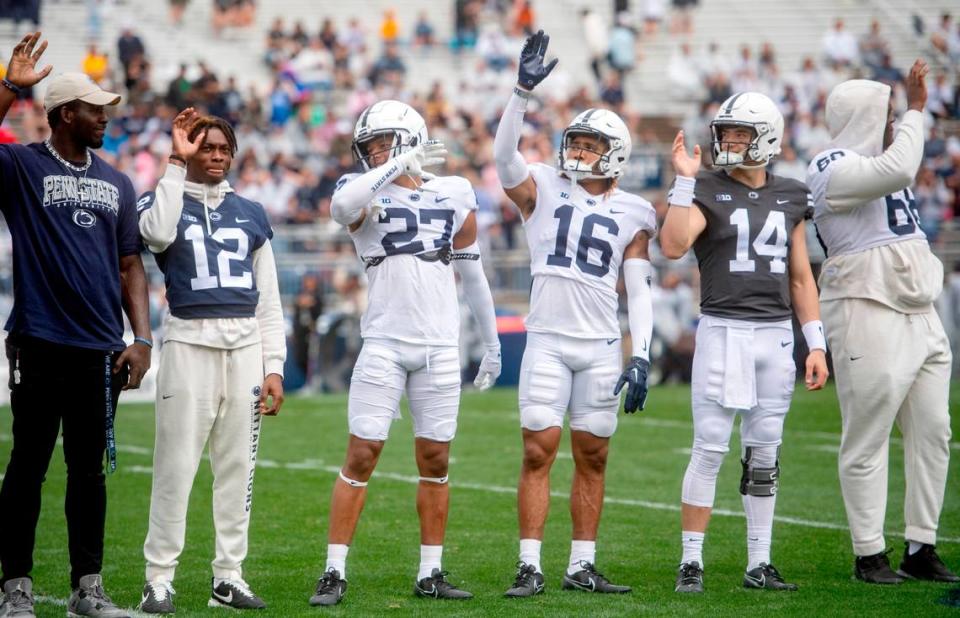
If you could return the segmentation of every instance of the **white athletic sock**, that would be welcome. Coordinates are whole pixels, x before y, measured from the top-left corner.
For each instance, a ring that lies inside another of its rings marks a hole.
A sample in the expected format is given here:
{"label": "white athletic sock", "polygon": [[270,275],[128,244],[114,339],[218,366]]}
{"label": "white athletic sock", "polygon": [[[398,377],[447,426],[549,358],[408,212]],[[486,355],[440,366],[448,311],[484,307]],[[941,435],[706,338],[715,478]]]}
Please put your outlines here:
{"label": "white athletic sock", "polygon": [[441,569],[443,545],[420,545],[420,565],[417,579],[418,581],[431,576],[434,569]]}
{"label": "white athletic sock", "polygon": [[542,573],[541,566],[541,553],[542,541],[538,539],[520,539],[520,549],[519,560],[525,564],[534,566],[537,573]]}
{"label": "white athletic sock", "polygon": [[332,567],[338,571],[342,579],[346,580],[345,564],[347,556],[349,550],[349,546],[344,544],[328,544],[326,565],[325,571]]}
{"label": "white athletic sock", "polygon": [[704,532],[688,531],[683,530],[682,533],[682,546],[683,552],[681,560],[682,564],[696,562],[703,568],[704,564],[702,554],[705,536]]}
{"label": "white athletic sock", "polygon": [[913,555],[919,551],[923,546],[923,544],[918,542],[912,541],[908,541],[909,545],[908,552],[909,555]]}
{"label": "white athletic sock", "polygon": [[583,569],[580,562],[586,562],[594,565],[595,560],[596,542],[594,541],[572,540],[571,547],[570,557],[567,574],[571,575]]}
{"label": "white athletic sock", "polygon": [[770,564],[770,552],[772,540],[772,531],[773,519],[776,501],[776,495],[770,496],[758,496],[744,495],[742,499],[747,521],[747,527],[748,571],[758,567],[763,563]]}

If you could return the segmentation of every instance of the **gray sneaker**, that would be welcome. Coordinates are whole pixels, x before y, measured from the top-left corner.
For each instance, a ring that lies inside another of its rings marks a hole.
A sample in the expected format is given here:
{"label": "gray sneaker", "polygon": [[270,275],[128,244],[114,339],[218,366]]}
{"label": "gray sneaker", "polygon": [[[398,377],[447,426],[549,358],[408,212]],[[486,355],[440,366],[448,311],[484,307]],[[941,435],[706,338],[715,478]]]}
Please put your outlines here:
{"label": "gray sneaker", "polygon": [[70,596],[67,608],[67,617],[72,618],[92,617],[97,618],[130,618],[129,613],[118,607],[106,594],[103,588],[101,574],[91,574],[80,578],[79,586]]}
{"label": "gray sneaker", "polygon": [[241,610],[259,610],[267,607],[264,601],[252,592],[248,584],[242,579],[219,579],[213,578],[211,597],[208,601],[208,607],[223,607]]}
{"label": "gray sneaker", "polygon": [[176,593],[171,582],[163,580],[158,580],[146,583],[143,590],[141,602],[139,608],[142,612],[153,614],[170,614],[175,613],[175,607],[173,600]]}
{"label": "gray sneaker", "polygon": [[32,580],[26,577],[8,580],[3,587],[4,597],[0,607],[0,617],[7,618],[35,618],[32,590]]}

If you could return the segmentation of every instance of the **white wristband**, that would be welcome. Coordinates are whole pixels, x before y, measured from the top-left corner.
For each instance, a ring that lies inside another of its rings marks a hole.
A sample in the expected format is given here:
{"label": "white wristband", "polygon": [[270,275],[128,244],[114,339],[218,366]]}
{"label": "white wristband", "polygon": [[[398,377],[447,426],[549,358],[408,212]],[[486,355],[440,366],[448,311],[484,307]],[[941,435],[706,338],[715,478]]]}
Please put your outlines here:
{"label": "white wristband", "polygon": [[668,205],[688,208],[693,205],[694,191],[696,182],[695,178],[680,176],[676,176],[673,187],[668,193]]}
{"label": "white wristband", "polygon": [[809,351],[817,349],[826,351],[827,347],[823,330],[823,323],[819,320],[813,320],[802,325],[801,329]]}

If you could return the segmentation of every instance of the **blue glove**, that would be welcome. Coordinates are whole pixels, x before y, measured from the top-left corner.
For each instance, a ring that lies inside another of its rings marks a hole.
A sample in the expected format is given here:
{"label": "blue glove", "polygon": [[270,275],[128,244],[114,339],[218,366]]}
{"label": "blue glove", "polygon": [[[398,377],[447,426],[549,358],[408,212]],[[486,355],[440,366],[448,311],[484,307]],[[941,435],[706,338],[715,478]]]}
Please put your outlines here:
{"label": "blue glove", "polygon": [[548,76],[558,62],[558,59],[554,59],[544,67],[545,54],[550,40],[549,35],[544,34],[543,29],[527,39],[522,49],[519,61],[518,82],[523,87],[531,90]]}
{"label": "blue glove", "polygon": [[647,380],[649,365],[649,361],[639,357],[633,356],[618,380],[613,394],[618,396],[625,385],[629,384],[623,410],[627,413],[633,413],[638,410],[643,410],[648,391]]}

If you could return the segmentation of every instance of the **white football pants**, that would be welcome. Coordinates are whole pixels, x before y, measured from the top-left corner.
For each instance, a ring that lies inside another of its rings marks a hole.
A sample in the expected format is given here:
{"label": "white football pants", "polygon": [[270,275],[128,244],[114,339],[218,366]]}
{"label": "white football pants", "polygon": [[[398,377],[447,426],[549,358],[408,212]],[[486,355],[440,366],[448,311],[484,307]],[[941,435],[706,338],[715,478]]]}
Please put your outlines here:
{"label": "white football pants", "polygon": [[920,314],[905,314],[873,301],[862,299],[845,299],[821,302],[821,311],[825,332],[832,355],[842,418],[842,439],[839,456],[839,475],[855,554],[863,557],[885,550],[884,523],[887,499],[889,436],[895,421],[903,434],[906,488],[904,510],[905,538],[920,543],[935,544],[939,518],[943,503],[949,459],[950,422],[948,405],[950,372],[952,360],[949,342],[935,310]]}
{"label": "white football pants", "polygon": [[188,500],[205,444],[209,441],[209,453],[213,475],[213,516],[216,535],[215,559],[212,564],[214,577],[239,579],[249,543],[247,538],[252,498],[252,488],[261,421],[258,403],[263,377],[262,351],[260,343],[233,350],[214,349],[170,340],[161,349],[156,396],[156,436],[149,527],[144,547],[147,581],[162,578],[172,581],[184,544]]}

